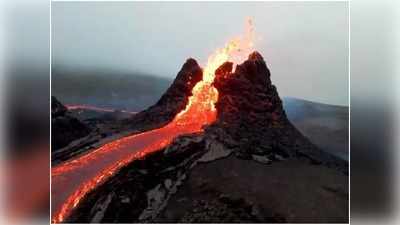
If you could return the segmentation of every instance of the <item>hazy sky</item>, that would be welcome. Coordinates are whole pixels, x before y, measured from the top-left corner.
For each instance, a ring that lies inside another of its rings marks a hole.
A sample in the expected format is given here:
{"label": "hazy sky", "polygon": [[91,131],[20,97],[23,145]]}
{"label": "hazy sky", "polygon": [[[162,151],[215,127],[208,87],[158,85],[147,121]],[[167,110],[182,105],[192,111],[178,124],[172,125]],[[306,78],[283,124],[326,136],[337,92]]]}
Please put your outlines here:
{"label": "hazy sky", "polygon": [[193,57],[203,66],[208,56],[215,49],[223,46],[227,39],[243,32],[245,18],[250,15],[253,19],[256,33],[261,39],[256,44],[256,48],[263,56],[272,74],[272,80],[281,96],[290,96],[332,104],[348,105],[348,4],[344,2],[263,2],[244,3],[212,2],[207,3],[183,2],[164,3],[156,2],[120,2],[116,3],[98,2],[89,3],[79,2],[53,2],[52,15],[52,48],[53,66],[65,66],[75,69],[99,69],[127,71],[140,71],[173,79],[187,58]]}

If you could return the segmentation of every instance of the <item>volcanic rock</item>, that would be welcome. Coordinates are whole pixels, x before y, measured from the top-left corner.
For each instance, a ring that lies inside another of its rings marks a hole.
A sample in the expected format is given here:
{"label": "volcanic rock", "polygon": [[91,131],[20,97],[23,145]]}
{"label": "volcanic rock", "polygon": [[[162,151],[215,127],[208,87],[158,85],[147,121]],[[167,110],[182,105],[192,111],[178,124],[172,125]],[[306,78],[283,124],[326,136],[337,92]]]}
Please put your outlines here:
{"label": "volcanic rock", "polygon": [[140,112],[132,117],[127,123],[133,124],[133,128],[142,131],[161,127],[165,125],[173,119],[177,113],[183,110],[188,102],[188,98],[192,95],[192,89],[196,83],[202,79],[202,70],[198,64],[195,60],[190,58],[185,63],[182,67],[180,71],[171,85],[156,104],[143,111]]}
{"label": "volcanic rock", "polygon": [[[263,58],[257,51],[249,55],[248,60],[237,66],[232,74],[232,63],[228,62],[219,67],[216,71],[216,77],[214,81],[214,86],[219,90],[219,97],[216,107],[218,112],[217,121],[205,132],[214,134],[218,140],[234,149],[237,156],[246,159],[253,159],[258,161],[269,162],[268,158],[273,161],[289,157],[305,157],[314,163],[322,163],[336,168],[345,173],[348,169],[345,161],[332,156],[320,150],[298,131],[290,122],[287,118],[276,88],[272,83],[270,79],[270,72]],[[236,140],[232,144],[232,140]]]}
{"label": "volcanic rock", "polygon": [[51,113],[52,117],[54,118],[60,116],[64,116],[66,114],[67,110],[67,108],[53,96],[52,96]]}
{"label": "volcanic rock", "polygon": [[77,119],[68,114],[68,109],[53,96],[52,95],[51,113],[52,119],[52,137],[51,135],[52,141],[52,151],[63,147],[67,145],[72,141],[83,137],[89,134],[91,130],[89,127]]}

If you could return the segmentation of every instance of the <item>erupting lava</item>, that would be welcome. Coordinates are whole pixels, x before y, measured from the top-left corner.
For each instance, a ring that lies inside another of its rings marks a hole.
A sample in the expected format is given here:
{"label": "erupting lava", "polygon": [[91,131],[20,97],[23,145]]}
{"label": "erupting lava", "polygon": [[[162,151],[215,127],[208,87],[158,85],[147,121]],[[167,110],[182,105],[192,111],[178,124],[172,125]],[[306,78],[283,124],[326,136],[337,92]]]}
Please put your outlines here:
{"label": "erupting lava", "polygon": [[245,60],[250,53],[254,51],[254,30],[251,18],[248,18],[246,26],[246,32],[244,36],[231,39],[224,48],[218,49],[208,58],[208,62],[203,71],[203,79],[195,85],[192,91],[192,95],[189,99],[186,109],[182,111],[178,114],[170,125],[173,126],[179,125],[180,126],[186,126],[190,125],[193,126],[194,130],[201,130],[201,127],[206,124],[210,124],[216,120],[216,113],[215,104],[218,99],[218,91],[212,84],[215,77],[215,71],[224,63],[228,61],[233,62],[235,65]]}
{"label": "erupting lava", "polygon": [[232,39],[228,42],[224,48],[218,49],[208,58],[208,62],[203,71],[203,78],[194,87],[185,109],[176,115],[172,122],[161,128],[122,138],[111,142],[78,158],[71,160],[52,168],[52,222],[57,223],[62,222],[78,204],[85,195],[111,176],[123,166],[136,159],[142,158],[147,154],[158,150],[170,144],[174,138],[183,134],[193,133],[202,131],[204,125],[208,125],[214,122],[217,114],[215,104],[218,99],[218,91],[213,85],[216,69],[227,61],[238,63],[244,61],[254,49],[254,35],[252,22],[249,18],[246,28],[246,34]]}

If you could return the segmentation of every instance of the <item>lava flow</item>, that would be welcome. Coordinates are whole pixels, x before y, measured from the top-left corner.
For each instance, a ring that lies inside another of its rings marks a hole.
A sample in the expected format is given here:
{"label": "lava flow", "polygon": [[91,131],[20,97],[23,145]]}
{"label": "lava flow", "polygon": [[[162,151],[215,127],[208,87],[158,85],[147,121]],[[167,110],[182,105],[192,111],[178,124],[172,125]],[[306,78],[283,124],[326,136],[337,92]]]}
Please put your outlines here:
{"label": "lava flow", "polygon": [[178,113],[172,121],[164,127],[118,139],[109,143],[78,158],[73,159],[53,168],[52,169],[52,223],[59,223],[63,221],[79,203],[85,195],[118,171],[122,167],[136,159],[142,158],[147,154],[162,149],[171,143],[179,135],[194,133],[203,131],[203,126],[213,123],[216,119],[217,114],[215,104],[218,99],[218,91],[213,85],[215,74],[215,70],[226,61],[230,61],[234,63],[242,62],[253,50],[253,42],[254,34],[251,20],[248,20],[245,35],[230,40],[224,48],[218,49],[208,58],[208,62],[203,71],[203,78],[192,88],[192,93],[184,110]]}
{"label": "lava flow", "polygon": [[66,106],[68,110],[81,110],[81,109],[97,111],[104,112],[115,112],[119,111],[120,112],[132,114],[136,114],[136,112],[129,111],[125,110],[118,110],[107,108],[100,107],[87,105],[80,105],[76,104],[74,105],[64,105]]}

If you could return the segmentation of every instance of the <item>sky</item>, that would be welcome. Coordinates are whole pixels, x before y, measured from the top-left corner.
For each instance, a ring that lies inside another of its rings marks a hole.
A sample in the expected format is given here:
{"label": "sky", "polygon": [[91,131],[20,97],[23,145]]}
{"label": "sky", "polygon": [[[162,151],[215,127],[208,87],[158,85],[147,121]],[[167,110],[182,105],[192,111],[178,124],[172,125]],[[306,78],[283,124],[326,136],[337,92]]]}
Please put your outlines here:
{"label": "sky", "polygon": [[187,58],[194,58],[204,66],[208,56],[217,48],[222,47],[228,39],[244,32],[245,18],[252,17],[257,37],[255,47],[263,56],[271,72],[271,80],[277,87],[280,96],[288,96],[335,105],[348,105],[349,65],[349,27],[348,2],[175,2],[52,2],[52,62],[54,67],[60,66],[80,70],[84,69],[97,70],[114,70],[126,72],[141,72],[173,79]]}

